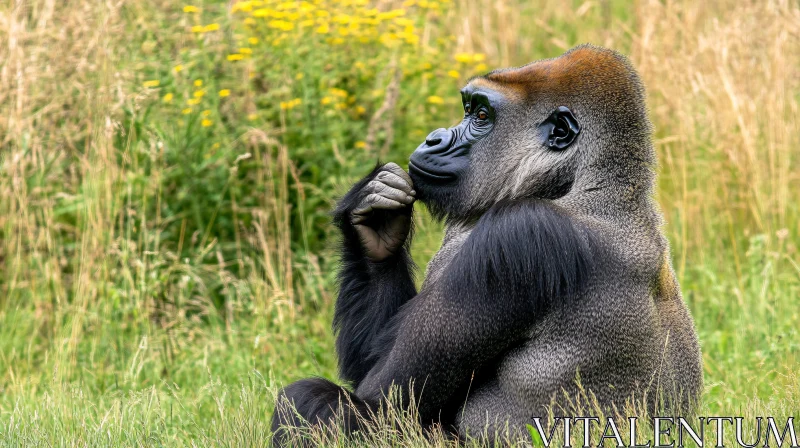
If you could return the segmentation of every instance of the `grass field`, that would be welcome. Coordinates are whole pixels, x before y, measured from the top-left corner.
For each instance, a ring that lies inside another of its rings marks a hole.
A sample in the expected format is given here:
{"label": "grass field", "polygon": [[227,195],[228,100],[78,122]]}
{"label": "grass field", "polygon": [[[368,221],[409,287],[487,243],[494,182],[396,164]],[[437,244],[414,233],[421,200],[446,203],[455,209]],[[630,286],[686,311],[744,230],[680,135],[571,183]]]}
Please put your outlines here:
{"label": "grass field", "polygon": [[[800,416],[800,5],[790,1],[667,1],[381,0],[256,1],[232,2],[7,0],[0,3],[0,446],[171,445],[266,445],[274,393],[281,384],[314,374],[335,379],[336,369],[330,325],[335,294],[335,237],[327,214],[336,198],[379,159],[401,163],[431,129],[451,124],[460,115],[458,89],[472,74],[559,54],[583,41],[611,47],[629,55],[646,83],[660,165],[657,198],[663,208],[676,271],[702,343],[706,389],[699,415]],[[420,267],[436,251],[442,228],[422,213],[412,251]],[[418,432],[401,438],[395,428],[410,425],[402,421],[374,435],[388,444],[423,445]]]}

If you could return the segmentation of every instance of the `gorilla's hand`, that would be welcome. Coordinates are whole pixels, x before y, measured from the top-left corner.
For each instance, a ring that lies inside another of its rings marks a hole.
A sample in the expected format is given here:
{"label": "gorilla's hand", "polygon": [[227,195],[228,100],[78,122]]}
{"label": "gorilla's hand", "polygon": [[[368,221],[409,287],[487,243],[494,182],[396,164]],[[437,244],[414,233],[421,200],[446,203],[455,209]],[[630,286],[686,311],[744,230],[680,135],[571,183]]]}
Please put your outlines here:
{"label": "gorilla's hand", "polygon": [[380,168],[376,176],[362,188],[359,201],[350,215],[350,220],[358,235],[366,256],[372,261],[382,261],[397,253],[401,250],[407,238],[411,228],[411,207],[415,199],[412,180],[406,172],[395,163],[389,163]]}

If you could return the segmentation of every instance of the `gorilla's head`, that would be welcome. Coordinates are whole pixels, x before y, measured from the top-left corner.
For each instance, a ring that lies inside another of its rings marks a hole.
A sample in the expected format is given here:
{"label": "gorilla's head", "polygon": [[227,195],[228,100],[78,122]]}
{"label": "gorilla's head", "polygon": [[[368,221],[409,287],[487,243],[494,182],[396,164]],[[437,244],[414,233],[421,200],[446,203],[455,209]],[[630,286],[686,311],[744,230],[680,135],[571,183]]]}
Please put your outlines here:
{"label": "gorilla's head", "polygon": [[584,45],[571,50],[558,58],[538,62],[518,68],[498,70],[472,80],[461,90],[464,118],[455,127],[433,131],[410,157],[409,171],[420,199],[427,204],[435,216],[453,221],[475,220],[499,200],[528,197],[552,200],[587,191],[593,191],[618,183],[649,187],[654,156],[649,140],[650,126],[644,105],[644,93],[637,75],[623,56],[609,50]]}

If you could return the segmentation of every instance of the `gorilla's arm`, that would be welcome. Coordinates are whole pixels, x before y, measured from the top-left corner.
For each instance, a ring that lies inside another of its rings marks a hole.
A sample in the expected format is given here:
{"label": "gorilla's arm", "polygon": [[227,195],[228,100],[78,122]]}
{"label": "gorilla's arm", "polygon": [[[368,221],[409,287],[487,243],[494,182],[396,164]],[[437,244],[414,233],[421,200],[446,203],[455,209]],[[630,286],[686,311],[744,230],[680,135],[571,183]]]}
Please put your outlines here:
{"label": "gorilla's arm", "polygon": [[456,256],[436,283],[408,302],[393,319],[389,327],[374,343],[373,354],[381,357],[355,392],[358,397],[369,402],[378,402],[393,383],[404,388],[413,380],[413,392],[423,420],[435,419],[453,398],[463,403],[464,397],[454,397],[455,393],[467,387],[474,371],[522,340],[533,323],[551,308],[571,298],[585,284],[591,273],[595,245],[590,230],[548,201],[525,200],[498,204],[482,216]]}
{"label": "gorilla's arm", "polygon": [[[389,190],[394,186],[411,192],[410,181],[404,171],[394,164],[376,167],[371,173],[355,185],[339,202],[334,212],[333,221],[342,232],[341,265],[339,275],[340,289],[335,309],[334,326],[338,331],[336,343],[341,378],[352,383],[356,388],[377,360],[370,356],[370,348],[377,334],[382,331],[401,306],[417,294],[412,275],[414,266],[408,251],[412,208],[410,203],[399,209],[375,209],[364,215],[376,223],[363,222],[379,230],[375,235],[379,240],[396,239],[390,242],[380,241],[372,244],[370,254],[365,248],[365,243],[353,221],[353,216],[358,216],[358,208],[364,205],[366,196],[375,194],[377,189]],[[382,259],[376,260],[368,255],[379,252],[383,249]],[[382,244],[394,249],[394,253],[386,253],[386,247],[373,247]],[[392,229],[392,222],[400,222],[394,226],[401,229]]]}

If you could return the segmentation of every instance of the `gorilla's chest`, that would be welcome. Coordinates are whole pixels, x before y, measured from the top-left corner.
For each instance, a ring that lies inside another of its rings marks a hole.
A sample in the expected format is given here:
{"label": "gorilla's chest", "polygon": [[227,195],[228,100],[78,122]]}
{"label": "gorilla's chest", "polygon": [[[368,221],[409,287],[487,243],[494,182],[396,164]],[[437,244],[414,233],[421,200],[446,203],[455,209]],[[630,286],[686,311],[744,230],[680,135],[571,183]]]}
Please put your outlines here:
{"label": "gorilla's chest", "polygon": [[427,288],[434,284],[448,266],[456,257],[461,247],[470,234],[472,229],[463,227],[448,226],[440,250],[436,253],[427,266],[425,280],[423,285],[423,289]]}

